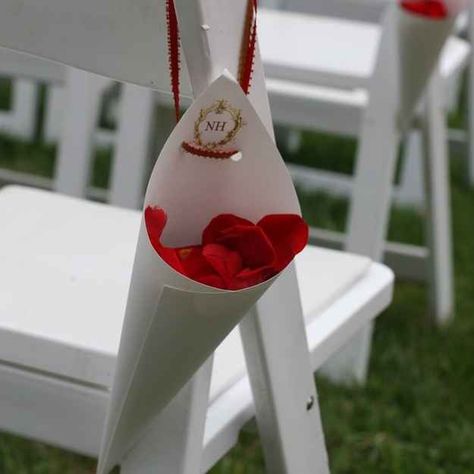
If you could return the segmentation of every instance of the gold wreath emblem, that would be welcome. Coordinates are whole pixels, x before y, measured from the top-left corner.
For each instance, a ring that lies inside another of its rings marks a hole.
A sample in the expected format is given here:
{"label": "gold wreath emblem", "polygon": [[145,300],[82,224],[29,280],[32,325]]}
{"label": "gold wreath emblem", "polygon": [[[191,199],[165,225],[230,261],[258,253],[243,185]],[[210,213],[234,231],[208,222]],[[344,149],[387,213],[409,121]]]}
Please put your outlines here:
{"label": "gold wreath emblem", "polygon": [[[233,107],[225,100],[221,99],[216,101],[213,105],[200,111],[199,117],[195,123],[194,130],[194,139],[195,143],[204,149],[210,150],[214,150],[223,146],[231,142],[236,136],[243,125],[242,115],[240,110]],[[229,114],[234,124],[231,130],[227,132],[221,140],[212,142],[204,142],[201,135],[201,126],[212,112],[218,115],[226,113]]]}

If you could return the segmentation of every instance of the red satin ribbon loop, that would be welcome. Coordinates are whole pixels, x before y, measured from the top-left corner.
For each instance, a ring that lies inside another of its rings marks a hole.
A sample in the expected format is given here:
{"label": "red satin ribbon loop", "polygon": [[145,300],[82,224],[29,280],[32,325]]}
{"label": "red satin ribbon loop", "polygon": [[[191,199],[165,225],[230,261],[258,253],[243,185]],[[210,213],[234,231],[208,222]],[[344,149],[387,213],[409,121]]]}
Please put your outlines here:
{"label": "red satin ribbon loop", "polygon": [[[166,0],[168,39],[168,55],[171,89],[173,96],[176,116],[176,120],[179,121],[180,115],[180,40],[179,29],[174,0]],[[248,0],[246,19],[242,44],[239,78],[239,82],[245,94],[249,94],[253,72],[257,37],[257,0]]]}

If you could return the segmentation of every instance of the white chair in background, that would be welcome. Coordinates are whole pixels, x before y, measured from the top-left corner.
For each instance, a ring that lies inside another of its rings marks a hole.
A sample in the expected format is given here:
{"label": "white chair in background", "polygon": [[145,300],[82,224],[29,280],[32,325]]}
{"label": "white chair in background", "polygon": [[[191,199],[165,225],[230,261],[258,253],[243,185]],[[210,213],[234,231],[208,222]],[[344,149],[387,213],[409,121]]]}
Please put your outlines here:
{"label": "white chair in background", "polygon": [[[0,236],[0,421],[0,428],[93,456],[97,454],[112,379],[140,216],[137,212],[26,188],[5,188],[0,194],[0,217],[4,230]],[[233,446],[244,423],[256,414],[269,472],[299,474],[328,473],[317,400],[311,373],[389,304],[394,276],[387,268],[364,257],[310,247],[296,262],[299,285],[291,268],[241,325],[242,341],[236,329],[217,351],[214,364],[207,363],[154,423],[145,437],[123,462],[122,473],[172,472],[178,474],[206,471]],[[154,2],[143,2],[140,9],[110,9],[107,0],[69,2],[50,0],[39,7],[33,0],[24,4],[20,13],[13,14],[7,1],[0,6],[0,44],[62,61],[119,79],[157,87],[166,83],[164,27],[164,10]],[[183,33],[183,42],[194,90],[199,91],[225,66],[236,69],[238,56],[229,61],[229,52],[238,50],[240,43],[238,18],[244,19],[245,2],[230,1],[220,16],[209,14],[215,5],[211,0],[181,1],[177,2]],[[90,104],[83,100],[89,89],[95,97],[98,85],[79,72],[71,73],[84,89],[84,95],[68,94],[66,108],[83,101],[80,114],[66,115],[61,142],[62,153],[78,145],[74,130],[90,137]],[[58,184],[78,175],[67,187],[76,194],[82,193],[86,171],[67,158],[60,160]],[[260,64],[258,60],[251,99],[269,129],[271,124]],[[122,117],[126,117],[126,104],[135,104],[143,89],[132,85],[122,105]],[[219,32],[224,30],[234,43],[231,49],[224,47]],[[134,155],[117,154],[115,169],[125,169],[120,159],[133,160]],[[202,44],[201,23],[211,26]],[[229,22],[226,28],[213,28],[214,21]],[[152,101],[144,100],[142,106],[149,109]],[[25,26],[30,24],[29,37],[24,36]],[[300,316],[299,293],[305,318]]]}

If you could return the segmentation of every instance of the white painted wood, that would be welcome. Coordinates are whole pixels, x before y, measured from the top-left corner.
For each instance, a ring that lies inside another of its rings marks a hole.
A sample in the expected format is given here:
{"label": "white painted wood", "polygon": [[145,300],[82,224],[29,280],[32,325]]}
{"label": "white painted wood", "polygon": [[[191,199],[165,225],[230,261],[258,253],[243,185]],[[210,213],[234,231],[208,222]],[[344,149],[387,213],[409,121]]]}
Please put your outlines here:
{"label": "white painted wood", "polygon": [[423,209],[425,198],[423,174],[423,145],[420,130],[412,130],[408,135],[406,140],[400,179],[399,192],[393,197],[396,204],[403,205]]}
{"label": "white painted wood", "polygon": [[142,207],[145,183],[145,177],[150,159],[152,137],[155,130],[153,91],[139,86],[131,85],[125,85],[122,90],[118,128],[118,138],[114,156],[110,198],[110,202],[115,205],[137,209]]}
{"label": "white painted wood", "polygon": [[[384,263],[393,270],[397,278],[410,281],[420,282],[426,282],[428,278],[427,264],[428,254],[426,247],[422,247],[409,244],[405,244],[393,242],[384,242]],[[310,228],[310,240],[311,244],[333,249],[342,250],[345,246],[345,234],[320,228]]]}
{"label": "white painted wood", "polygon": [[[61,0],[45,0],[39,4],[34,0],[25,0],[18,9],[17,0],[6,0],[0,4],[0,44],[6,47],[63,63],[119,80],[164,90],[168,88],[166,25],[165,2],[152,0],[117,0],[111,9],[109,0],[84,0],[80,2],[65,2]],[[183,83],[183,91],[189,92],[188,82],[184,74]]]}
{"label": "white painted wood", "polygon": [[61,135],[61,131],[65,98],[66,93],[63,86],[53,84],[47,89],[44,125],[44,130],[43,139],[48,143],[54,143],[58,141]]}
{"label": "white painted wood", "polygon": [[423,137],[425,154],[424,159],[424,168],[427,209],[429,217],[426,221],[426,236],[430,250],[429,267],[429,273],[431,281],[430,290],[430,308],[432,316],[439,325],[445,324],[452,318],[454,309],[452,245],[451,232],[450,186],[449,181],[448,154],[445,117],[440,97],[440,78],[435,74],[432,79],[428,89],[422,124]]}
{"label": "white painted wood", "polygon": [[6,364],[3,361],[0,365],[0,429],[25,437],[39,440],[59,447],[90,456],[96,455],[98,448],[108,400],[108,395],[106,391],[99,387],[77,384],[70,380],[31,370]]}
{"label": "white painted wood", "polygon": [[[311,16],[291,12],[261,9],[259,20],[262,56],[265,66],[266,75],[271,78],[342,89],[367,88],[374,71],[382,30],[381,26],[362,22],[329,18],[315,15]],[[443,76],[457,64],[466,64],[466,56],[469,46],[457,38],[451,38],[446,44],[442,57],[441,66]],[[324,48],[313,49],[315,44],[328,46]],[[280,31],[287,31],[286,35],[279,34]],[[353,54],[346,54],[349,49]]]}
{"label": "white painted wood", "polygon": [[298,289],[294,268],[290,268],[275,284],[271,289],[257,304],[254,315],[250,314],[240,325],[250,381],[255,402],[257,422],[265,455],[266,471],[272,473],[325,474],[329,471],[318,401],[309,359]]}
{"label": "white painted wood", "polygon": [[56,182],[55,189],[60,192],[79,197],[84,197],[88,185],[93,141],[93,131],[96,125],[101,91],[106,83],[106,79],[70,67],[67,76],[68,87],[66,91],[66,99],[63,105],[63,134],[59,147],[56,168]]}

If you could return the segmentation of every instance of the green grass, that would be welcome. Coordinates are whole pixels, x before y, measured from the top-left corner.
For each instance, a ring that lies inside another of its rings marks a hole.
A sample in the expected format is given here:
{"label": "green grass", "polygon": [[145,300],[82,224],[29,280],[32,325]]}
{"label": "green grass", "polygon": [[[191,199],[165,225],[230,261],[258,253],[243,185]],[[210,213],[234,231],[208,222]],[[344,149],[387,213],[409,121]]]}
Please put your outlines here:
{"label": "green grass", "polygon": [[[452,167],[454,231],[456,274],[456,316],[452,324],[443,330],[437,329],[428,322],[426,288],[421,284],[397,283],[393,305],[380,317],[376,327],[369,381],[364,388],[342,388],[318,379],[321,408],[333,474],[472,474],[474,469],[474,192],[465,186],[462,162],[453,160]],[[0,438],[0,474],[93,474],[94,461],[4,433]],[[0,138],[0,165],[51,175],[54,167],[54,150],[39,144],[19,144],[12,140]],[[261,448],[257,434],[243,433],[238,445],[212,470],[212,474],[259,474],[264,472]],[[323,227],[339,230],[343,229],[347,208],[347,202],[317,194],[302,196],[302,204],[308,221]],[[305,143],[315,140],[317,160],[326,159],[336,163],[340,153],[344,156],[341,171],[350,171],[353,151],[352,143],[331,139],[320,142],[313,137],[305,136],[304,145],[298,156],[291,157],[292,161],[310,163],[309,155],[314,156],[314,149]],[[410,209],[392,211],[390,237],[407,242],[420,243],[423,239],[422,217]],[[102,155],[95,162],[94,183],[103,185],[107,184],[110,156]]]}

